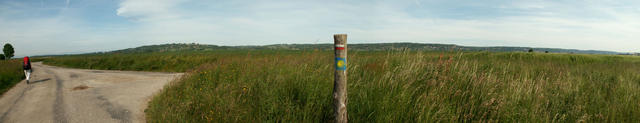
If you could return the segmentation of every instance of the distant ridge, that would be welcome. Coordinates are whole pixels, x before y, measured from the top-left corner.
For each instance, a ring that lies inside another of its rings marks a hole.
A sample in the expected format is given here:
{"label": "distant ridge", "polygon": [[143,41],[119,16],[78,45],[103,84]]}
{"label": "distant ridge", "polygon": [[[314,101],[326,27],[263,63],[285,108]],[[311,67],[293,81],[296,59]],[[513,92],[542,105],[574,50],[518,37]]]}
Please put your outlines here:
{"label": "distant ridge", "polygon": [[[564,53],[593,54],[622,54],[622,53],[610,51],[588,50],[567,49],[555,48],[542,48],[520,47],[511,47],[503,46],[487,47],[465,46],[450,44],[435,44],[413,43],[373,43],[369,44],[349,44],[348,46],[349,50],[364,51],[375,51],[398,50],[427,51],[479,51],[502,52],[527,52],[530,48],[537,52]],[[223,46],[202,44],[190,43],[176,43],[172,44],[149,45],[107,52],[105,53],[135,53],[158,52],[192,51],[205,51],[222,50],[243,49],[256,50],[273,49],[296,50],[332,50],[333,46],[332,44],[279,44],[259,46]]]}

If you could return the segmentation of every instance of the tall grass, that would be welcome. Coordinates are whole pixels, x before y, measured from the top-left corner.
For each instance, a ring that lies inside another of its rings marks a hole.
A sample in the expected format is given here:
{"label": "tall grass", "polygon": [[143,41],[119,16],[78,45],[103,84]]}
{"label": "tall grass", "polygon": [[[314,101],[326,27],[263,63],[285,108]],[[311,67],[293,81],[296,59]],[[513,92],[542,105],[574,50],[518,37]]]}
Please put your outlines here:
{"label": "tall grass", "polygon": [[[640,82],[640,58],[627,56],[555,54],[518,53],[460,52],[397,52],[350,52],[348,64],[348,112],[350,122],[415,122],[438,121],[551,122],[574,122],[578,121],[597,122],[631,122],[640,120]],[[256,121],[277,122],[332,122],[333,53],[324,51],[281,51],[265,52],[237,51],[235,52],[209,52],[195,58],[204,57],[214,59],[201,63],[179,81],[173,82],[151,101],[146,111],[149,122],[252,122]],[[166,60],[162,54],[153,54],[148,57],[144,55],[123,55],[116,57],[94,57],[99,60],[110,61],[120,61],[133,58],[147,58],[152,61]],[[175,67],[176,71],[181,71],[185,68]],[[64,61],[70,57],[64,57],[57,60]],[[166,71],[173,71],[169,64]],[[182,57],[191,57],[189,53]]]}
{"label": "tall grass", "polygon": [[22,67],[22,62],[19,60],[0,60],[0,94],[3,94],[16,84],[25,78],[24,73]]}

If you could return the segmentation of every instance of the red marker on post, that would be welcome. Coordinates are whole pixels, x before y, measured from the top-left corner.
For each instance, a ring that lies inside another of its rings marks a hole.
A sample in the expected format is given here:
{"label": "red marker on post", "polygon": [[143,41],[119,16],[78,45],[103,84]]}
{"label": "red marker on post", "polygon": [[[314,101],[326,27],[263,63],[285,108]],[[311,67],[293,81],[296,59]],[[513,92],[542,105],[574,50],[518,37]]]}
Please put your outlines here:
{"label": "red marker on post", "polygon": [[344,45],[340,44],[336,44],[338,45],[335,45],[335,50],[344,50],[344,48],[345,50]]}

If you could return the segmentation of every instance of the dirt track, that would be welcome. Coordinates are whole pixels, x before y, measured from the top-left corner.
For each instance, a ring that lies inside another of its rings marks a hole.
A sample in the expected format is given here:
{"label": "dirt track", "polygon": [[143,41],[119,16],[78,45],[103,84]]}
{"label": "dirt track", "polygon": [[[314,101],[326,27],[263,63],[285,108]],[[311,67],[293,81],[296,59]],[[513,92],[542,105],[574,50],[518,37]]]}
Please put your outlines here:
{"label": "dirt track", "polygon": [[162,89],[164,85],[182,75],[181,73],[158,73],[146,72],[114,71],[75,69],[63,68],[43,65],[40,63],[33,63],[34,72],[31,79],[32,83],[27,85],[24,81],[18,84],[6,93],[0,99],[0,122],[18,122],[22,123],[55,122],[64,123],[69,122],[74,123],[97,122],[144,122],[144,109],[152,95]]}

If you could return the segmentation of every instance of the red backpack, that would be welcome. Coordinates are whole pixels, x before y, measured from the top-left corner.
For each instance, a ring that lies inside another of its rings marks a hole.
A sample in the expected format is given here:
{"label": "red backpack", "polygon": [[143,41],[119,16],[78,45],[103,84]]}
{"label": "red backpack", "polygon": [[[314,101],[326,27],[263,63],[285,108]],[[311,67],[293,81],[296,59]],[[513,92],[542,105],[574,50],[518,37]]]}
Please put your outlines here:
{"label": "red backpack", "polygon": [[23,60],[23,67],[26,69],[30,69],[29,57],[24,57]]}
{"label": "red backpack", "polygon": [[23,64],[26,65],[27,65],[29,61],[29,57],[26,57],[26,55],[23,59]]}

